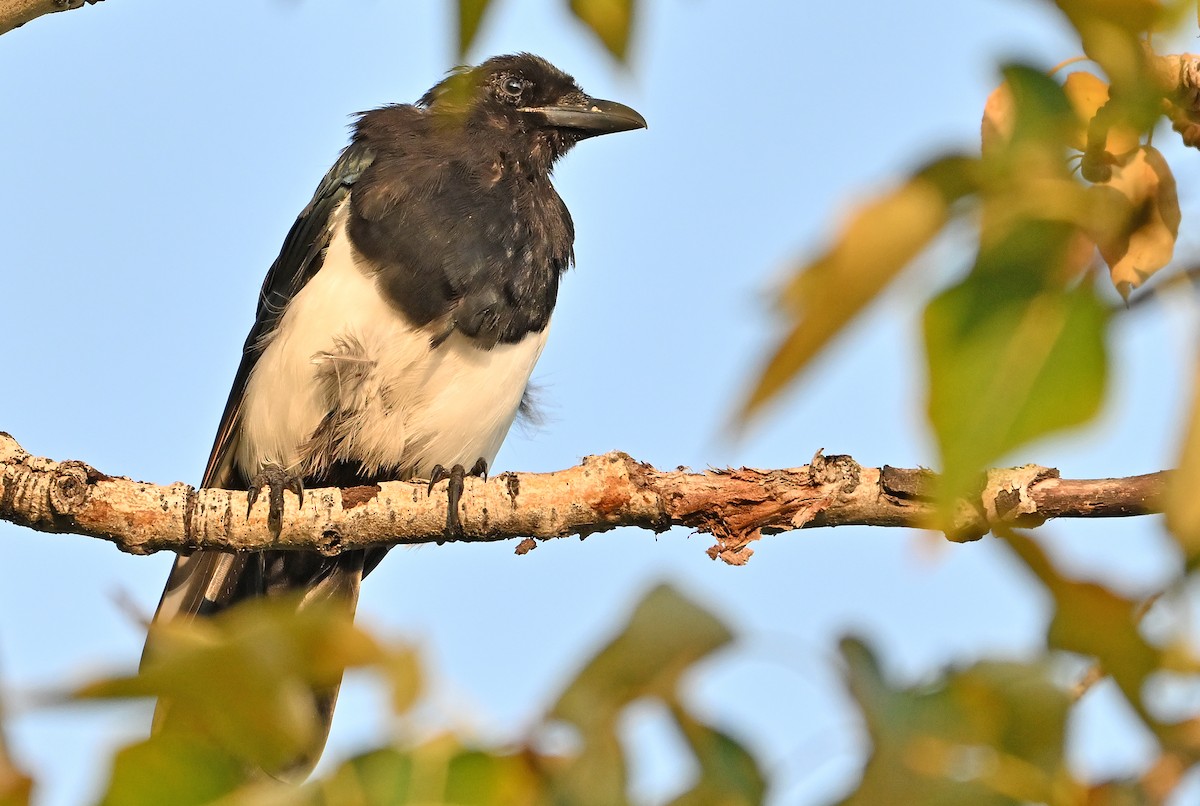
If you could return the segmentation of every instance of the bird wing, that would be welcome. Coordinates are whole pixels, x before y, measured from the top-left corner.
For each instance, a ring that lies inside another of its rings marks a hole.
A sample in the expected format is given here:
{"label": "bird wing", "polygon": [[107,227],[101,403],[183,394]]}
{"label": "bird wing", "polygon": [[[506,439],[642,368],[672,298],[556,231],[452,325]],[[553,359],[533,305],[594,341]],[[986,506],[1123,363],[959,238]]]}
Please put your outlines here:
{"label": "bird wing", "polygon": [[320,269],[331,237],[330,220],[334,211],[350,193],[350,189],[374,159],[374,152],[364,144],[356,142],[347,147],[320,183],[312,199],[293,224],[276,259],[267,273],[259,298],[256,319],[243,347],[243,355],[228,398],[200,486],[243,490],[248,480],[238,476],[233,464],[242,401],[249,378],[269,339],[291,300]]}
{"label": "bird wing", "polygon": [[[345,149],[321,182],[313,197],[292,226],[277,258],[269,269],[260,294],[255,322],[246,340],[243,353],[200,486],[227,489],[245,489],[249,481],[234,465],[242,401],[247,383],[255,365],[290,301],[321,268],[325,250],[331,238],[330,221],[332,214],[347,196],[355,182],[374,159],[374,153],[362,143],[353,143]],[[224,605],[234,598],[247,558],[244,553],[199,551],[186,555],[179,555],[168,578],[155,618],[163,622],[181,615],[191,615]]]}

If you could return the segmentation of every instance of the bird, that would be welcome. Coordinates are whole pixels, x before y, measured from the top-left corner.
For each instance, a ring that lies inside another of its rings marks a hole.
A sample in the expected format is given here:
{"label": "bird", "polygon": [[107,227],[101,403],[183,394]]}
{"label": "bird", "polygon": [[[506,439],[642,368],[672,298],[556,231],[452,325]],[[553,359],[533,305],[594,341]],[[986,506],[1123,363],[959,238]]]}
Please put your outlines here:
{"label": "bird", "polygon": [[[590,137],[647,127],[644,117],[629,106],[588,96],[572,77],[538,56],[520,52],[453,69],[414,104],[390,104],[359,114],[348,143],[292,226],[268,272],[200,486],[249,491],[250,507],[267,491],[269,529],[279,536],[285,490],[352,486],[399,480],[447,481],[447,534],[462,530],[457,509],[466,475],[485,476],[525,399],[532,372],[545,344],[562,276],[574,262],[574,223],[551,180],[552,167],[577,143]],[[245,600],[292,595],[301,603],[335,600],[354,610],[361,581],[381,560],[387,548],[347,551],[333,557],[305,551],[195,551],[177,554],[154,619],[156,624],[211,617]],[[324,749],[338,685],[312,694],[322,727],[312,749],[286,766],[305,776]],[[143,653],[143,666],[155,647],[151,636]]]}

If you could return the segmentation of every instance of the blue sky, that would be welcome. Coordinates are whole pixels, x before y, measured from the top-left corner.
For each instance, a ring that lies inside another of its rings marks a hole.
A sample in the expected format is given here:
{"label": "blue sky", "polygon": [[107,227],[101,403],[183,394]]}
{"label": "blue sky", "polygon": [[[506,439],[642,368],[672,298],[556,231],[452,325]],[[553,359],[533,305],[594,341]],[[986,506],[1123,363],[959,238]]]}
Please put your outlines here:
{"label": "blue sky", "polygon": [[[951,239],[899,284],[739,441],[724,428],[778,327],[769,311],[770,292],[792,260],[818,249],[849,205],[940,150],[977,148],[978,118],[1000,59],[1023,57],[1049,67],[1077,51],[1049,4],[1023,0],[827,3],[643,2],[627,69],[617,67],[555,0],[497,0],[469,58],[528,49],[567,69],[592,94],[628,103],[646,115],[650,130],[583,143],[556,171],[557,186],[575,216],[577,268],[565,280],[549,342],[537,372],[549,421],[536,432],[511,434],[494,468],[546,472],[614,448],[660,466],[800,466],[820,447],[870,465],[929,466],[934,460],[922,413],[919,320],[922,301],[961,268],[964,253]],[[345,141],[352,112],[417,98],[456,61],[450,13],[429,3],[243,0],[116,0],[36,21],[0,39],[0,144],[7,192],[0,196],[0,227],[9,252],[0,271],[6,374],[0,424],[35,455],[83,460],[104,471],[159,483],[198,482],[251,319],[257,290],[292,221]],[[834,646],[846,630],[866,635],[900,679],[917,680],[945,664],[987,656],[1026,657],[1040,646],[1048,605],[1009,556],[987,541],[954,547],[913,530],[837,528],[767,537],[744,569],[712,563],[704,536],[625,531],[545,544],[520,558],[509,543],[396,550],[365,583],[359,618],[384,634],[419,641],[437,674],[449,721],[489,736],[517,736],[645,589],[665,578],[716,610],[741,632],[739,645],[704,667],[689,684],[697,709],[754,747],[774,778],[773,803],[823,803],[850,785],[862,758],[857,724],[837,680]],[[15,755],[39,777],[39,803],[76,804],[104,780],[108,751],[145,731],[148,707],[37,709],[38,693],[103,672],[133,669],[143,637],[125,602],[148,615],[156,603],[171,557],[129,557],[91,538],[39,535],[0,523],[0,665]],[[1016,454],[1080,478],[1141,473],[1172,465],[1194,339],[1190,304],[1179,301],[1133,313],[1114,331],[1114,390],[1099,424]],[[1073,571],[1144,593],[1172,570],[1157,521],[1055,523],[1042,530],[1055,555]],[[1147,747],[1102,687],[1082,709],[1072,758],[1088,774],[1133,772],[1146,762]],[[650,762],[636,772],[637,792],[652,802],[671,794],[686,773],[647,713],[630,723]],[[344,691],[327,756],[350,754],[376,734],[378,692],[352,678]],[[1191,164],[1176,162],[1186,220],[1196,195]]]}

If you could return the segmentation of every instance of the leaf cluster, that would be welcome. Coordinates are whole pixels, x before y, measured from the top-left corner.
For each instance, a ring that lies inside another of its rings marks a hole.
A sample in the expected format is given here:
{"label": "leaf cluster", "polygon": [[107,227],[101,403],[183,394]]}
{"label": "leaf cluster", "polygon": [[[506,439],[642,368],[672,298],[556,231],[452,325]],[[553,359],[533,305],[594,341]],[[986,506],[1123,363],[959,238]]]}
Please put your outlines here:
{"label": "leaf cluster", "polygon": [[1107,346],[1113,318],[1096,278],[1105,266],[1111,286],[1126,297],[1172,260],[1181,221],[1176,185],[1166,158],[1150,142],[1156,125],[1192,111],[1169,60],[1152,52],[1149,33],[1178,19],[1178,8],[1148,0],[1114,0],[1102,3],[1062,1],[1056,4],[1077,33],[1095,72],[1074,71],[1064,78],[1027,64],[1009,64],[984,110],[980,155],[952,153],[936,157],[893,188],[858,206],[823,253],[798,265],[777,296],[786,331],[743,406],[743,415],[751,415],[797,379],[821,350],[952,226],[973,233],[976,251],[957,280],[931,295],[923,314],[925,357],[929,380],[925,407],[939,452],[944,507],[978,489],[981,471],[1031,441],[1090,421],[1101,408],[1110,379]]}
{"label": "leaf cluster", "polygon": [[[307,806],[364,806],[368,804],[451,804],[504,805],[628,803],[629,752],[621,733],[622,716],[632,704],[653,701],[663,708],[691,754],[700,775],[670,803],[675,806],[761,803],[766,785],[763,772],[748,750],[731,736],[697,716],[686,702],[686,677],[696,665],[728,645],[733,635],[719,619],[669,587],[660,585],[645,596],[616,636],[588,661],[521,741],[487,742],[462,732],[421,727],[420,713],[429,709],[430,689],[417,652],[411,645],[381,643],[353,625],[345,609],[329,604],[296,609],[292,601],[250,601],[208,621],[172,626],[155,636],[154,651],[137,675],[99,681],[76,692],[82,698],[158,697],[169,703],[169,715],[154,736],[118,751],[101,803],[117,806],[163,804],[291,804]],[[293,757],[305,747],[318,720],[310,689],[337,682],[345,668],[362,668],[382,681],[391,693],[393,739],[344,761],[327,773],[298,787],[263,775],[256,770]]]}
{"label": "leaf cluster", "polygon": [[[980,154],[944,154],[853,211],[827,249],[798,266],[777,297],[787,329],[744,405],[743,416],[752,415],[799,377],[815,356],[951,227],[971,233],[975,251],[956,280],[932,293],[922,315],[927,384],[926,408],[941,471],[939,526],[952,538],[977,538],[948,531],[956,501],[980,490],[983,470],[1035,440],[1094,419],[1108,393],[1113,320],[1121,308],[1105,301],[1106,285],[1125,299],[1173,261],[1181,220],[1176,184],[1167,158],[1151,143],[1160,124],[1170,124],[1186,147],[1198,146],[1194,56],[1159,56],[1151,46],[1152,33],[1180,24],[1184,4],[1143,0],[1058,0],[1054,4],[1079,37],[1087,67],[1067,72],[1011,63],[984,107]],[[1200,410],[1194,403],[1169,497],[1167,526],[1180,557],[1179,572],[1157,595],[1143,602],[1062,574],[1032,539],[1020,534],[1001,534],[1014,556],[1041,585],[1054,607],[1043,656],[1029,663],[985,662],[949,672],[933,683],[908,687],[889,680],[877,658],[858,640],[841,645],[849,686],[864,716],[873,749],[859,787],[843,804],[1086,804],[1163,803],[1200,759],[1200,716],[1193,710],[1164,708],[1165,691],[1192,690],[1200,680],[1200,660],[1189,639],[1186,601],[1200,553]],[[1073,775],[1065,758],[1066,723],[1077,700],[1099,679],[1110,679],[1159,747],[1158,759],[1142,777],[1086,784]]]}

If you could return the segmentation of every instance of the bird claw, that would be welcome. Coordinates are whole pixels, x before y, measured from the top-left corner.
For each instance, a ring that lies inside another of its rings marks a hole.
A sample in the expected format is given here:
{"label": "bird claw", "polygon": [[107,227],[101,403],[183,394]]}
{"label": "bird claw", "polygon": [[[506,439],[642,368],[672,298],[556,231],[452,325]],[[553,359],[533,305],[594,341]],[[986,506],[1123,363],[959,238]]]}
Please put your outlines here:
{"label": "bird claw", "polygon": [[460,464],[456,464],[448,470],[440,463],[431,468],[427,493],[431,493],[434,485],[443,480],[448,480],[448,506],[445,533],[447,539],[462,537],[464,534],[458,510],[464,488],[465,477],[469,476],[481,478],[486,481],[488,473],[488,463],[480,456],[468,471]]}
{"label": "bird claw", "polygon": [[285,490],[293,492],[298,497],[298,506],[303,507],[304,491],[302,479],[294,473],[289,472],[276,465],[266,465],[249,481],[247,515],[248,519],[256,501],[264,488],[268,490],[268,528],[274,538],[278,539],[282,530],[282,515],[284,507],[284,499],[283,494]]}

